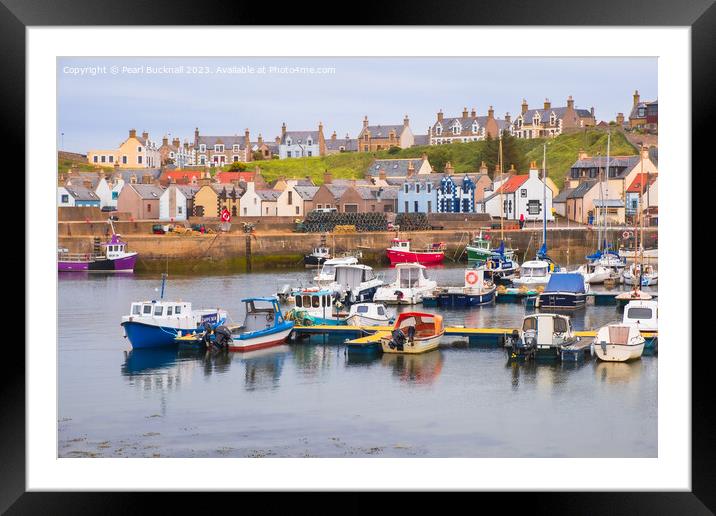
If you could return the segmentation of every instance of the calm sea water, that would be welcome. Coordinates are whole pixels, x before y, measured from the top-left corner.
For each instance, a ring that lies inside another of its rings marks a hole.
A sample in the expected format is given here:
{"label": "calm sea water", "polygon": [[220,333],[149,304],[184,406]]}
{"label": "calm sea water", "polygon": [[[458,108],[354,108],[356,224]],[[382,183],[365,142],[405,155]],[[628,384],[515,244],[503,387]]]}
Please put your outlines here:
{"label": "calm sea water", "polygon": [[[581,364],[508,364],[503,349],[453,339],[439,350],[418,356],[385,355],[356,361],[341,342],[322,338],[244,354],[210,354],[169,350],[132,350],[119,324],[132,301],[158,297],[159,277],[152,275],[85,275],[72,273],[59,278],[59,457],[632,457],[657,456],[657,356],[646,356],[632,363],[601,363],[595,359]],[[281,270],[277,272],[210,276],[169,276],[165,298],[190,300],[196,307],[221,305],[239,322],[243,314],[242,297],[273,294],[284,284],[308,283],[314,272]],[[477,327],[518,327],[525,310],[522,305],[499,304],[492,306],[443,313],[447,323]],[[620,317],[614,306],[590,306],[573,316],[574,327],[591,329]],[[431,269],[430,273],[441,285],[462,283],[462,268]]]}

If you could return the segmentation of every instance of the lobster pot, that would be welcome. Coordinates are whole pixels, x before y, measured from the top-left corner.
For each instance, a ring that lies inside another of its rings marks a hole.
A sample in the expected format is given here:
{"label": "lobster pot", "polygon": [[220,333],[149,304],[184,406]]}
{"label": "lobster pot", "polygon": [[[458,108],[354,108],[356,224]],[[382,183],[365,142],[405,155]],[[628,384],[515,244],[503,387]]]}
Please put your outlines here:
{"label": "lobster pot", "polygon": [[464,283],[465,287],[475,287],[483,285],[484,277],[484,271],[479,269],[473,270],[474,269],[469,269],[465,271],[464,278]]}

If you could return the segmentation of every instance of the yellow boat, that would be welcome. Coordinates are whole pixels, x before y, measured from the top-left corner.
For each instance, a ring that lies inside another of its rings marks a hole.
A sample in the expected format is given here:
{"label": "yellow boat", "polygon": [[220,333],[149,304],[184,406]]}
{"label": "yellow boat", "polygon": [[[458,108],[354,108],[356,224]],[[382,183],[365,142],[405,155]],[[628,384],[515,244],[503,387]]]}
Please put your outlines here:
{"label": "yellow boat", "polygon": [[445,333],[442,316],[428,313],[416,312],[405,312],[398,315],[391,334],[381,337],[381,345],[383,353],[393,353],[412,354],[423,353],[438,348],[442,337]]}

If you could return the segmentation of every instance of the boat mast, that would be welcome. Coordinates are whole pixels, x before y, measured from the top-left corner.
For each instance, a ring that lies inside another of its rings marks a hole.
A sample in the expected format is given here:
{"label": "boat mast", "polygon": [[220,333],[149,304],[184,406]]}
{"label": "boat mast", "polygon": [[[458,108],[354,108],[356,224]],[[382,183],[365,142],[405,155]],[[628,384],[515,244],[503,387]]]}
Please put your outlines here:
{"label": "boat mast", "polygon": [[547,172],[546,165],[546,141],[543,145],[543,161],[542,165],[543,171],[543,244],[546,244],[547,236],[547,213],[546,192],[547,188],[546,183],[546,176]]}
{"label": "boat mast", "polygon": [[606,208],[605,203],[608,202],[608,195],[610,159],[610,131],[608,131],[607,150],[607,160],[605,177],[606,181],[605,182],[606,194],[605,199],[602,203],[603,219],[604,231],[603,233],[604,245],[606,251],[607,229],[607,215],[608,211]]}
{"label": "boat mast", "polygon": [[162,281],[160,295],[160,300],[162,300],[164,295],[165,285],[166,280],[167,276],[167,273],[162,273]]}
{"label": "boat mast", "polygon": [[[502,151],[502,134],[500,134],[499,139],[499,159],[500,173],[502,174],[504,173]],[[501,239],[504,243],[504,220],[502,216],[502,184],[500,187],[500,193],[501,215]]]}

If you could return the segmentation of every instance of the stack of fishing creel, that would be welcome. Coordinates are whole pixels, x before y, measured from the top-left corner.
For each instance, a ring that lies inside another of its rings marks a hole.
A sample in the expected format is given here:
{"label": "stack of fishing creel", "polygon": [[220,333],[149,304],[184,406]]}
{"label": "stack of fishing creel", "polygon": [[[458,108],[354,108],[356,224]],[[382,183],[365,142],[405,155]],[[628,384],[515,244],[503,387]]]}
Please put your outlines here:
{"label": "stack of fishing creel", "polygon": [[356,231],[360,232],[373,231],[387,231],[387,219],[384,213],[371,212],[369,213],[341,213],[333,212],[329,213],[319,212],[310,212],[303,222],[306,232],[331,232],[335,230],[337,226],[342,226],[344,230],[346,226],[354,226]]}
{"label": "stack of fishing creel", "polygon": [[417,231],[430,230],[431,226],[425,213],[399,213],[396,218],[395,224],[399,226],[401,231]]}

